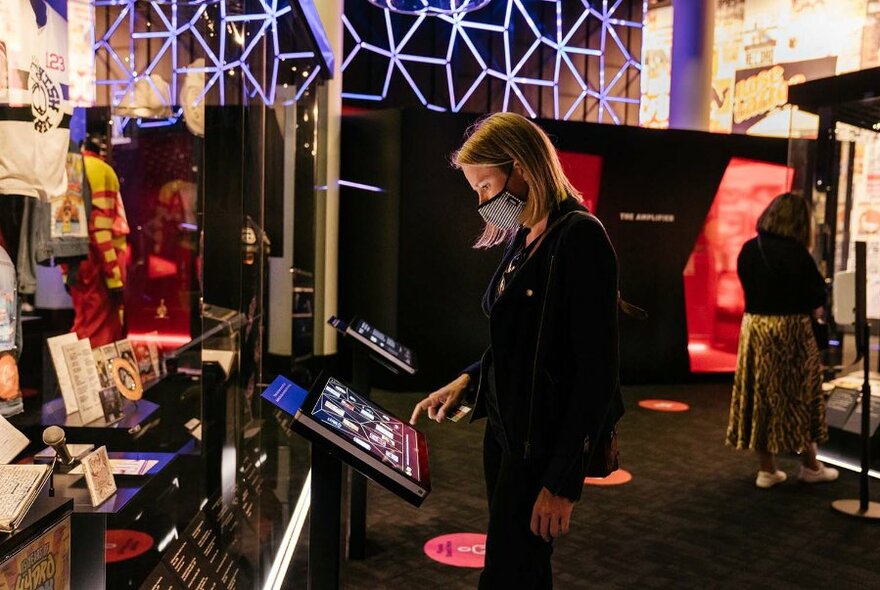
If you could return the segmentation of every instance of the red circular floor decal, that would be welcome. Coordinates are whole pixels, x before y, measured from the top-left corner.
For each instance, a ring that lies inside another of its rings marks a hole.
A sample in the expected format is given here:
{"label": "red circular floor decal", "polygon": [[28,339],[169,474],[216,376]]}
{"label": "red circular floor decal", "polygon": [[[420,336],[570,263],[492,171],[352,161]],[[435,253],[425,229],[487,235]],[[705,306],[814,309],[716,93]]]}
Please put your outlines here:
{"label": "red circular floor decal", "polygon": [[486,535],[475,533],[455,533],[440,536],[429,540],[424,546],[424,552],[430,558],[443,564],[457,567],[484,568]]}
{"label": "red circular floor decal", "polygon": [[643,408],[656,411],[667,412],[682,412],[687,411],[691,408],[688,404],[681,402],[669,400],[650,399],[648,400],[642,400],[638,402],[638,405]]}
{"label": "red circular floor decal", "polygon": [[620,485],[630,482],[633,478],[631,473],[622,469],[618,469],[605,478],[599,478],[589,477],[585,478],[584,483],[591,485],[607,486]]}
{"label": "red circular floor decal", "polygon": [[153,537],[140,531],[121,529],[111,529],[106,532],[105,548],[106,562],[109,563],[122,561],[134,558],[141,555],[150,549],[154,543]]}

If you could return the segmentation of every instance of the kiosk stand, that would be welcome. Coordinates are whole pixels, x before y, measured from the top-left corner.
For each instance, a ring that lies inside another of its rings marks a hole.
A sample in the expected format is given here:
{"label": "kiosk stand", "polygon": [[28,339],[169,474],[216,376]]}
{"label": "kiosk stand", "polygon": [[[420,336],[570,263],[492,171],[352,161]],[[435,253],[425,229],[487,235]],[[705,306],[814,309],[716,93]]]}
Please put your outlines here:
{"label": "kiosk stand", "polygon": [[[403,370],[411,374],[416,372],[415,357],[408,349],[383,334],[362,320],[355,317],[349,325],[334,316],[328,319],[328,323],[357,344],[353,345],[352,366],[352,386],[369,400],[372,386],[371,371],[371,359],[395,374],[399,374]],[[366,557],[366,528],[367,480],[362,474],[349,468],[349,486],[346,546],[348,559],[360,560]]]}
{"label": "kiosk stand", "polygon": [[[350,482],[348,504],[348,527],[346,539],[347,555],[348,559],[360,560],[365,558],[366,550],[366,530],[367,480],[364,475],[353,469],[349,469]],[[352,373],[353,387],[362,394],[369,399],[371,391],[371,362],[367,353],[362,346],[355,346],[353,352],[353,369]]]}
{"label": "kiosk stand", "polygon": [[858,360],[863,360],[864,376],[861,399],[861,456],[860,495],[859,499],[843,499],[834,501],[831,506],[839,512],[855,517],[872,520],[880,520],[880,503],[870,501],[869,474],[871,459],[871,447],[870,409],[871,403],[870,370],[870,326],[867,319],[866,282],[866,242],[857,242],[855,246],[856,262],[855,292],[856,306],[856,337],[858,352]]}
{"label": "kiosk stand", "polygon": [[427,443],[424,434],[369,399],[365,395],[333,377],[322,373],[309,392],[280,375],[264,392],[261,397],[294,418],[290,427],[312,443],[311,458],[311,511],[309,533],[309,588],[324,590],[339,587],[340,543],[340,502],[342,478],[341,462],[348,464],[409,503],[419,507],[431,490]]}
{"label": "kiosk stand", "polygon": [[311,498],[309,530],[308,588],[312,590],[339,588],[340,550],[342,465],[340,461],[313,443],[311,447]]}

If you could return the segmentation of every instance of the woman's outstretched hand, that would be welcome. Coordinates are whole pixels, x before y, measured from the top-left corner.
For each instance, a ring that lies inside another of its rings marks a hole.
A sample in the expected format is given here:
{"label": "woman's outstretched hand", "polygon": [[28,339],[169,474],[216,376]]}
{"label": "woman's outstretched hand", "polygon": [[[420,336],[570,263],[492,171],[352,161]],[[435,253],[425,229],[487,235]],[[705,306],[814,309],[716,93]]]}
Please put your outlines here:
{"label": "woman's outstretched hand", "polygon": [[464,395],[471,377],[466,374],[462,374],[456,379],[429,395],[415,406],[411,417],[409,423],[414,426],[422,412],[427,412],[429,419],[434,420],[441,423],[451,409],[459,405],[461,399]]}

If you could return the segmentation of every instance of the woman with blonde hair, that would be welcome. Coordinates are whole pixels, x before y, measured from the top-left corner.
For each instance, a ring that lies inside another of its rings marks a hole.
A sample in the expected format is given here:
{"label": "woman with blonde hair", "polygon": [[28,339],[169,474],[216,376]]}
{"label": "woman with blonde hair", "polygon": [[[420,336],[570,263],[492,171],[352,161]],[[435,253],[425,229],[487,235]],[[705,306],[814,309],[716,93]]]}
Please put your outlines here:
{"label": "woman with blonde hair", "polygon": [[550,139],[537,125],[517,114],[498,113],[485,117],[470,129],[462,146],[451,158],[478,196],[478,209],[486,227],[474,246],[480,249],[504,244],[502,260],[481,300],[489,320],[490,344],[480,361],[465,369],[455,380],[429,395],[414,408],[411,423],[423,412],[440,423],[465,400],[473,404],[472,419],[487,417],[483,454],[489,509],[485,566],[479,588],[552,588],[551,557],[553,539],[568,531],[572,509],[581,496],[586,466],[599,440],[604,440],[623,412],[618,376],[618,273],[616,256],[602,224],[583,207],[579,194],[566,177]]}
{"label": "woman with blonde hair", "polygon": [[759,217],[756,228],[758,235],[745,243],[738,257],[737,270],[745,295],[745,313],[743,317],[726,440],[727,444],[738,449],[749,449],[756,452],[759,464],[756,487],[769,488],[786,480],[788,474],[778,469],[775,457],[780,452],[801,452],[802,464],[798,477],[802,482],[813,483],[835,480],[839,472],[818,462],[816,444],[828,438],[819,351],[811,325],[810,314],[820,314],[826,298],[825,282],[808,250],[811,236],[811,218],[808,202],[791,192],[775,197]]}

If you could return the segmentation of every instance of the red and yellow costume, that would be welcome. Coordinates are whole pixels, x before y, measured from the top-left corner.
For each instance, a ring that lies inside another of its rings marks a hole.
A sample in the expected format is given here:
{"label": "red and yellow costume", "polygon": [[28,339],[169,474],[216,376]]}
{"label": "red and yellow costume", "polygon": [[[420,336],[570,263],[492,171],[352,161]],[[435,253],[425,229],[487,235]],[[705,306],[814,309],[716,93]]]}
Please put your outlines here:
{"label": "red and yellow costume", "polygon": [[129,231],[119,190],[119,180],[113,169],[98,155],[84,150],[85,175],[91,191],[91,212],[89,216],[89,257],[77,265],[62,265],[62,271],[74,305],[75,318],[72,330],[81,338],[89,338],[92,347],[111,343],[123,337],[121,314],[122,299],[121,295],[125,280],[125,266],[127,251],[126,237]]}

